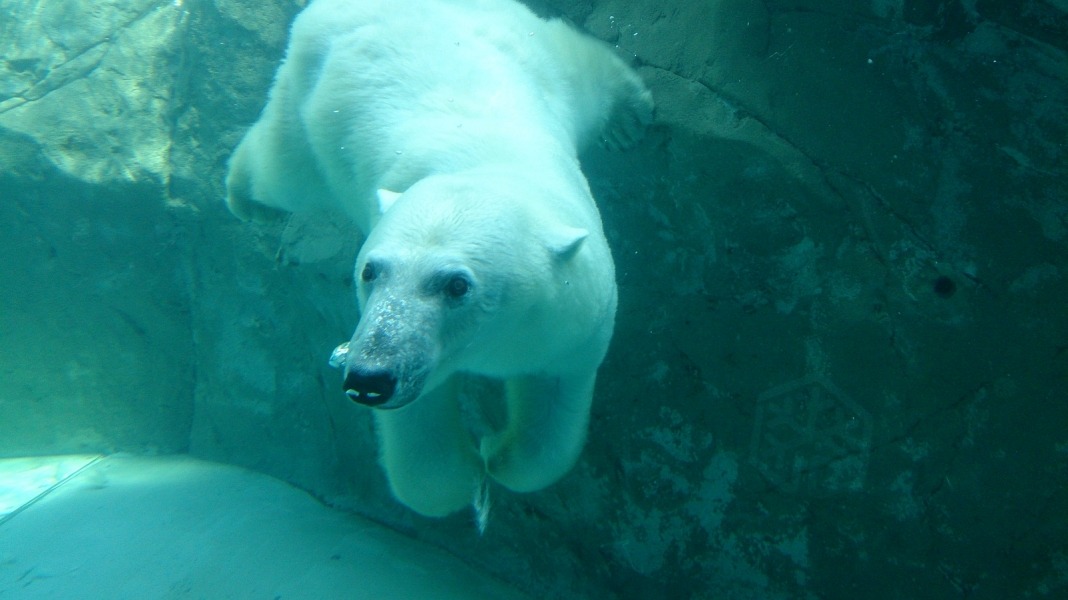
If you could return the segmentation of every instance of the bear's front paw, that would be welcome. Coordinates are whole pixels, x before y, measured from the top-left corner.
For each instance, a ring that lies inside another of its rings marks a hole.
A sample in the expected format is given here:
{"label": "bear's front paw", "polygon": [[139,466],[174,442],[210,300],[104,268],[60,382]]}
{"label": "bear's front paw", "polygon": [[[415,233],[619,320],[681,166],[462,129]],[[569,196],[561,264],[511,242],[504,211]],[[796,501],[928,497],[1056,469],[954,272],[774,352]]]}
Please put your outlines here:
{"label": "bear's front paw", "polygon": [[486,472],[496,479],[496,474],[506,472],[508,463],[511,462],[505,441],[505,437],[503,433],[482,437],[479,450],[484,463]]}
{"label": "bear's front paw", "polygon": [[611,150],[623,150],[631,147],[638,143],[643,137],[646,129],[653,119],[654,103],[650,92],[642,86],[640,82],[636,82],[629,93],[623,96],[612,112],[610,119],[606,124],[602,133],[602,142],[605,147]]}
{"label": "bear's front paw", "polygon": [[540,452],[521,442],[521,436],[498,435],[483,439],[480,450],[485,466],[485,471],[493,480],[512,491],[521,493],[537,491],[554,483],[565,471],[557,461],[554,453]]}
{"label": "bear's front paw", "polygon": [[510,490],[517,491],[529,491],[529,484],[526,480],[530,475],[530,469],[523,469],[523,460],[518,455],[517,443],[509,443],[509,437],[503,434],[483,438],[480,451],[484,461],[486,473],[494,480]]}

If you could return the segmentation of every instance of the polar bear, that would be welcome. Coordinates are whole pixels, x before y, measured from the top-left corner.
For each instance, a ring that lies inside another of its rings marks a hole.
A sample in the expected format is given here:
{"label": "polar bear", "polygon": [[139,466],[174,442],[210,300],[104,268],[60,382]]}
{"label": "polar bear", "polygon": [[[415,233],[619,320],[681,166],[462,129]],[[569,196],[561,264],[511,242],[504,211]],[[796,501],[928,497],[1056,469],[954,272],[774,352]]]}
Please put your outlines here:
{"label": "polar bear", "polygon": [[[294,210],[341,209],[365,237],[354,267],[361,318],[350,341],[338,347],[331,362],[344,371],[344,391],[355,402],[375,408],[381,462],[395,498],[422,515],[444,516],[481,500],[488,479],[522,493],[549,486],[573,467],[584,443],[596,373],[612,337],[617,298],[613,262],[594,200],[579,165],[578,151],[589,142],[624,148],[638,141],[652,117],[653,100],[640,78],[603,44],[558,21],[543,21],[514,0],[316,0],[294,21],[287,53],[262,114],[233,153],[226,182],[229,208],[240,217],[262,221]],[[494,428],[472,428],[465,399],[465,379],[474,376],[502,381],[504,421]]]}

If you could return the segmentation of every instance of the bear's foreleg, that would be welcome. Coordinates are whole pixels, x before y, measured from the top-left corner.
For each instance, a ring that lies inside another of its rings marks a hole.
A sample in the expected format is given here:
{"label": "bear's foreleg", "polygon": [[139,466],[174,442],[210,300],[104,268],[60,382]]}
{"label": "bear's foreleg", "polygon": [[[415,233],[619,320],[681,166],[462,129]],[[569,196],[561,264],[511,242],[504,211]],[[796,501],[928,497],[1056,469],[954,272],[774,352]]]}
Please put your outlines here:
{"label": "bear's foreleg", "polygon": [[380,439],[381,461],[394,496],[411,509],[426,516],[444,516],[470,505],[484,477],[482,461],[462,419],[455,381],[451,380],[400,409],[375,411],[375,418]]}
{"label": "bear's foreleg", "polygon": [[488,472],[497,482],[514,491],[521,492],[535,491],[551,485],[570,470],[580,454],[585,440],[596,372],[566,376],[527,376],[509,380],[506,385],[507,425],[500,433],[483,439],[480,450]]}

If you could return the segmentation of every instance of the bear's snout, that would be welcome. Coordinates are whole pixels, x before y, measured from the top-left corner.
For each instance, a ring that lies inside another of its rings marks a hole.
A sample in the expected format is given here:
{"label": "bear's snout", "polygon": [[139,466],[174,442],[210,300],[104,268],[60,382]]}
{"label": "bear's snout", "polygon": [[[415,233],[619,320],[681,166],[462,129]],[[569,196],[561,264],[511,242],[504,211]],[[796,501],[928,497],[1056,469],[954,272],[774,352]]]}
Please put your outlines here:
{"label": "bear's snout", "polygon": [[358,403],[368,406],[379,406],[387,402],[393,395],[396,387],[397,379],[391,372],[383,369],[362,369],[357,367],[349,369],[343,383],[343,388],[350,399]]}

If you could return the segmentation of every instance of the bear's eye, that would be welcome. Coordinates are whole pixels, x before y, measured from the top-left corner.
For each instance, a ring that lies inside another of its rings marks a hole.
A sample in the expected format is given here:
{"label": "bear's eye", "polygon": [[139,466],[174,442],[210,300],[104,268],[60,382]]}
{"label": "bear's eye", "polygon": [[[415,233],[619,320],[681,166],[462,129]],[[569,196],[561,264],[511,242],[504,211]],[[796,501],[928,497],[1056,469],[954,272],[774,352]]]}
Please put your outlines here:
{"label": "bear's eye", "polygon": [[454,299],[460,298],[467,294],[470,288],[470,283],[466,277],[462,275],[454,275],[446,281],[443,291],[446,295]]}
{"label": "bear's eye", "polygon": [[363,268],[361,273],[361,277],[362,281],[368,283],[374,280],[377,275],[376,270],[372,263],[368,262]]}

